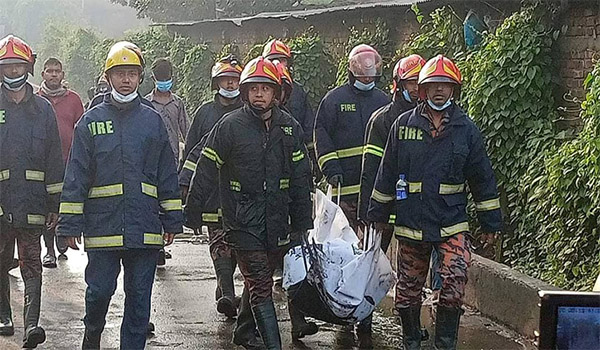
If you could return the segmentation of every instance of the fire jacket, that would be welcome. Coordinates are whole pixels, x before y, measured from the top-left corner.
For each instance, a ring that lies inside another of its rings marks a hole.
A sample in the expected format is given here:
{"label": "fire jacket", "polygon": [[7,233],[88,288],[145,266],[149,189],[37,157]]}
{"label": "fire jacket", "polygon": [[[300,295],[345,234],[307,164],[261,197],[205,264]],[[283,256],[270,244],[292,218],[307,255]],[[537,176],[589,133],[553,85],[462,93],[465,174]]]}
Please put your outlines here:
{"label": "fire jacket", "polygon": [[313,133],[315,117],[313,110],[309,103],[308,96],[302,85],[294,81],[291,95],[288,102],[285,104],[290,113],[300,124],[305,132],[304,133],[304,141],[308,149],[312,149],[314,147],[313,142]]}
{"label": "fire jacket", "polygon": [[395,101],[382,107],[374,112],[368,123],[366,128],[365,147],[363,152],[358,213],[358,219],[366,220],[369,202],[372,193],[373,187],[390,129],[393,123],[402,113],[415,107],[415,104],[408,102],[400,96]]}
{"label": "fire jacket", "polygon": [[55,115],[51,105],[46,99],[34,94],[32,86],[28,84],[23,88],[27,89],[24,99],[19,104],[15,104],[6,94],[4,88],[0,88],[0,218],[18,228],[40,228],[45,225],[47,213],[57,213],[60,193],[63,185],[64,166],[61,151],[61,143]]}
{"label": "fire jacket", "polygon": [[[480,131],[467,115],[457,106],[453,104],[447,111],[450,120],[442,134],[435,138],[431,137],[429,122],[423,115],[425,108],[423,102],[418,107],[403,114],[392,125],[382,161],[376,179],[368,213],[368,220],[378,222],[388,222],[390,214],[396,214],[394,231],[397,238],[419,241],[436,242],[442,241],[455,234],[469,231],[466,209],[467,199],[467,184],[474,199],[480,223],[484,232],[493,233],[502,230],[502,219],[495,178]],[[397,199],[396,191],[397,183],[401,175],[405,176],[405,187],[406,199]]]}
{"label": "fire jacket", "polygon": [[[245,250],[272,250],[289,244],[292,239],[292,232],[299,233],[312,228],[312,205],[310,195],[310,173],[309,162],[300,126],[296,120],[276,106],[272,110],[271,123],[268,131],[263,120],[246,105],[240,109],[230,113],[215,126],[208,136],[205,146],[200,157],[185,208],[187,224],[191,227],[197,228],[203,223],[202,215],[207,198],[212,195],[215,185],[219,188],[223,219],[223,225],[226,232],[225,240],[236,249]],[[220,170],[218,180],[212,177],[215,167]]]}
{"label": "fire jacket", "polygon": [[[358,197],[360,184],[361,167],[366,125],[373,112],[384,105],[390,102],[389,96],[377,88],[366,92],[360,91],[349,83],[331,90],[323,99],[317,112],[314,135],[315,139],[315,145],[319,166],[327,179],[337,175],[343,175],[343,183],[341,191],[342,199],[356,201]],[[334,188],[333,194],[337,195],[338,188]]]}
{"label": "fire jacket", "polygon": [[66,172],[63,193],[61,199],[58,232],[60,236],[79,236],[83,231],[85,250],[98,249],[114,250],[137,248],[161,248],[163,244],[162,232],[182,233],[182,208],[176,168],[166,129],[160,116],[155,110],[144,105],[139,97],[125,105],[114,103],[110,95],[106,95],[103,102],[85,113],[76,126],[73,144]]}
{"label": "fire jacket", "polygon": [[205,103],[199,107],[196,112],[187,136],[184,152],[184,159],[186,159],[191,151],[200,141],[205,135],[209,133],[214,126],[225,114],[242,107],[242,102],[240,97],[235,99],[235,103],[226,106],[220,103],[219,95],[216,94],[213,101]]}

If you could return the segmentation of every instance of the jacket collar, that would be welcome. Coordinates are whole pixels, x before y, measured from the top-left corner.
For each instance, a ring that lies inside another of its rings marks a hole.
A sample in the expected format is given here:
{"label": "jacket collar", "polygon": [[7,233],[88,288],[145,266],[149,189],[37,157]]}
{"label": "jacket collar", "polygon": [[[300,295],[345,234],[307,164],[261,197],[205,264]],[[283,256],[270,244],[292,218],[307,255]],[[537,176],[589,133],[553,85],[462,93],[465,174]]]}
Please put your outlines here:
{"label": "jacket collar", "polygon": [[32,98],[34,94],[33,92],[33,88],[30,83],[27,82],[24,87],[25,91],[25,95],[22,101],[17,104],[13,100],[8,97],[8,92],[3,85],[0,89],[0,99],[3,105],[7,105],[12,106],[22,105],[28,103]]}

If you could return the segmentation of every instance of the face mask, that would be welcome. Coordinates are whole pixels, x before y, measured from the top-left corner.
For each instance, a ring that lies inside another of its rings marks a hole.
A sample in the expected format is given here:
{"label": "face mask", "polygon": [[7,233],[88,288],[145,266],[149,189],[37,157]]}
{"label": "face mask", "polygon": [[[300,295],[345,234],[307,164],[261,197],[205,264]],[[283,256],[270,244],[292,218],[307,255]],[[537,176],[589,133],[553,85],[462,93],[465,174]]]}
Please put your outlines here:
{"label": "face mask", "polygon": [[448,99],[442,106],[439,106],[434,103],[429,99],[427,99],[427,102],[430,108],[431,107],[433,110],[438,111],[442,111],[449,107],[452,103],[452,99]]}
{"label": "face mask", "polygon": [[166,81],[156,81],[156,86],[158,91],[163,92],[167,92],[171,90],[173,83],[173,82],[171,79]]}
{"label": "face mask", "polygon": [[402,94],[404,99],[405,99],[406,102],[411,103],[413,102],[409,93],[407,90],[403,90]]}
{"label": "face mask", "polygon": [[16,92],[16,91],[20,91],[25,85],[27,81],[27,72],[26,74],[20,77],[12,79],[7,77],[3,77],[3,84],[8,90]]}
{"label": "face mask", "polygon": [[229,90],[222,88],[220,88],[218,92],[218,94],[225,98],[229,99],[233,99],[239,96],[240,95],[240,91],[239,89],[233,90]]}
{"label": "face mask", "polygon": [[114,89],[111,90],[111,95],[114,100],[119,103],[127,103],[131,102],[136,98],[138,97],[138,93],[137,90],[127,95],[123,95],[119,93]]}
{"label": "face mask", "polygon": [[375,86],[375,82],[374,81],[370,83],[366,84],[363,83],[358,80],[355,80],[354,85],[354,87],[361,91],[368,91],[372,90]]}

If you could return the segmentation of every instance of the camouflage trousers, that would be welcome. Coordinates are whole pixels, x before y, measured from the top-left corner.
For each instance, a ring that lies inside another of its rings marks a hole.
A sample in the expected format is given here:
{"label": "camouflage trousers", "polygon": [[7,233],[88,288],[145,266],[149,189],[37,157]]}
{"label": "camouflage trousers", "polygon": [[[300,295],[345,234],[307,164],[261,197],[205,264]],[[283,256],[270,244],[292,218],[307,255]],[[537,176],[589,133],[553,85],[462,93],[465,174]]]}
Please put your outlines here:
{"label": "camouflage trousers", "polygon": [[41,246],[40,242],[41,230],[35,229],[19,229],[3,224],[0,227],[0,273],[8,275],[14,256],[15,239],[17,243],[20,269],[23,280],[27,280],[37,278],[41,279],[42,273],[42,265],[40,257],[41,253]]}
{"label": "camouflage trousers", "polygon": [[396,296],[395,305],[397,309],[401,309],[422,304],[422,289],[426,281],[432,249],[436,250],[439,258],[438,273],[442,281],[442,285],[439,300],[439,305],[444,307],[455,308],[461,307],[467,280],[467,272],[471,259],[471,251],[469,238],[467,233],[459,233],[442,242],[416,242],[404,240],[398,240],[397,264],[398,268],[397,274],[398,280],[396,287]]}
{"label": "camouflage trousers", "polygon": [[232,258],[233,256],[231,246],[227,245],[224,239],[225,235],[225,232],[222,227],[216,226],[208,226],[209,244],[209,249],[212,260],[214,261],[220,258]]}
{"label": "camouflage trousers", "polygon": [[276,268],[281,267],[283,257],[287,250],[281,249],[269,251],[265,250],[236,250],[234,252],[237,260],[238,266],[244,278],[244,283],[250,294],[250,305],[255,306],[272,299],[273,273]]}

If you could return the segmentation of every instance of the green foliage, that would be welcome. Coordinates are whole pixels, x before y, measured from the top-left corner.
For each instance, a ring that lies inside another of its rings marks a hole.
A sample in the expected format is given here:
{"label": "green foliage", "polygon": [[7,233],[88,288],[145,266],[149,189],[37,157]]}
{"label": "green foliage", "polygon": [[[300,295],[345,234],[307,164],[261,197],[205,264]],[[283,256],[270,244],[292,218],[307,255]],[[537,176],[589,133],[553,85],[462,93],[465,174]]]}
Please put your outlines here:
{"label": "green foliage", "polygon": [[312,106],[316,106],[327,91],[333,84],[335,77],[335,73],[331,56],[325,47],[320,37],[311,30],[297,37],[291,39],[287,42],[292,50],[294,55],[293,68],[293,78],[303,85],[308,94]]}
{"label": "green foliage", "polygon": [[185,57],[180,69],[181,82],[179,92],[184,98],[190,112],[201,105],[205,101],[212,99],[212,92],[210,86],[210,76],[211,68],[215,60],[212,53],[206,45],[195,45],[186,52]]}
{"label": "green foliage", "polygon": [[359,30],[354,27],[350,27],[350,34],[343,51],[346,54],[338,59],[339,61],[336,76],[335,86],[340,86],[346,84],[348,80],[348,55],[353,48],[360,44],[366,44],[371,46],[378,51],[382,58],[384,65],[383,75],[378,85],[381,86],[387,86],[391,81],[393,64],[388,63],[393,61],[394,53],[394,44],[390,37],[390,31],[386,23],[380,19],[375,20],[375,29],[371,29],[367,27]]}

